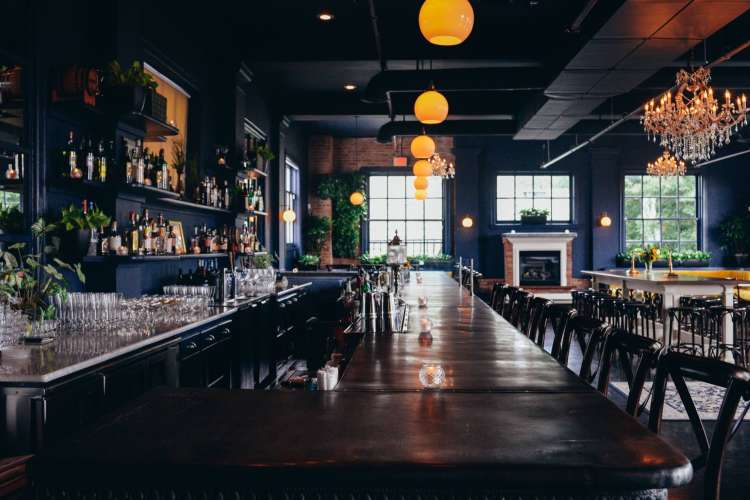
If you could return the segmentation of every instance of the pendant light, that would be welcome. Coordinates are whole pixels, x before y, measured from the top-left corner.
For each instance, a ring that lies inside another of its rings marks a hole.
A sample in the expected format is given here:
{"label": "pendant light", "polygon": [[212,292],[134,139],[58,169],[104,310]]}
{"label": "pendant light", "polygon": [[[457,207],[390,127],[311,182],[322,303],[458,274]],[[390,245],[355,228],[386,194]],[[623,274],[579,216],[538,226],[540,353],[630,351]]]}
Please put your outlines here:
{"label": "pendant light", "polygon": [[354,191],[350,196],[350,203],[355,206],[359,206],[363,204],[365,199],[364,194],[358,191]]}
{"label": "pendant light", "polygon": [[447,118],[449,111],[449,105],[447,100],[440,92],[436,91],[433,84],[428,91],[424,91],[416,100],[414,106],[414,112],[419,122],[429,125],[433,125],[441,123]]}
{"label": "pendant light", "polygon": [[472,6],[468,0],[425,0],[419,12],[419,26],[422,34],[431,44],[443,46],[455,46],[465,41],[472,32],[474,21],[474,12]]}
{"label": "pendant light", "polygon": [[[355,191],[350,194],[349,200],[351,204],[355,206],[359,206],[363,204],[365,199],[364,194],[359,191]],[[358,150],[358,116],[355,116],[355,135],[354,139],[355,151],[355,158],[356,168],[359,169]]]}
{"label": "pendant light", "polygon": [[432,168],[430,164],[427,160],[420,159],[415,162],[413,166],[413,172],[414,176],[419,177],[428,177],[432,175]]}
{"label": "pendant light", "polygon": [[435,153],[436,147],[434,140],[424,133],[415,137],[412,141],[410,147],[411,152],[414,158],[421,159],[426,159],[431,157]]}
{"label": "pendant light", "polygon": [[413,187],[417,190],[425,190],[429,187],[429,182],[427,177],[416,177],[413,183]]}
{"label": "pendant light", "polygon": [[420,201],[425,200],[427,196],[427,191],[425,190],[421,190],[421,189],[415,191],[415,199]]}

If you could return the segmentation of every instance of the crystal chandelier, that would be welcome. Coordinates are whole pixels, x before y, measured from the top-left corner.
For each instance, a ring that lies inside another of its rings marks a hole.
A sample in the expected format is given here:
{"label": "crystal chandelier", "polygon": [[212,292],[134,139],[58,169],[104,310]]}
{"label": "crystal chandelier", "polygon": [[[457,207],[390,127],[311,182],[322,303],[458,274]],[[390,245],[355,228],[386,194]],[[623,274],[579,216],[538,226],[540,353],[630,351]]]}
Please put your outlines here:
{"label": "crystal chandelier", "polygon": [[448,162],[445,158],[441,157],[439,153],[435,153],[428,160],[432,168],[433,174],[434,176],[438,176],[450,179],[454,178],[455,174],[455,168],[453,162]]}
{"label": "crystal chandelier", "polygon": [[647,163],[647,174],[655,176],[683,176],[686,172],[686,167],[684,161],[675,159],[669,152],[665,150],[662,155],[656,161]]}
{"label": "crystal chandelier", "polygon": [[715,152],[716,148],[729,143],[731,135],[742,126],[747,125],[747,104],[745,95],[739,96],[734,101],[728,89],[724,94],[724,102],[720,106],[714,95],[713,89],[709,84],[711,77],[709,69],[700,67],[691,74],[684,70],[678,72],[676,78],[677,91],[674,95],[669,91],[662,95],[657,103],[653,99],[646,104],[641,122],[649,138],[656,142],[659,135],[659,145],[672,151],[677,158],[695,163],[709,159]]}

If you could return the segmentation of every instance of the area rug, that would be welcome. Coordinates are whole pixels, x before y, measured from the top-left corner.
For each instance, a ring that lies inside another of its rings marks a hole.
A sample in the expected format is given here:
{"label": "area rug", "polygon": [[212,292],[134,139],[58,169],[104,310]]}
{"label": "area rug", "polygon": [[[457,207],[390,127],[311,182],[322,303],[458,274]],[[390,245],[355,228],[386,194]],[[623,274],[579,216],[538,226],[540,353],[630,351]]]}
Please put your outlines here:
{"label": "area rug", "polygon": [[[725,389],[701,382],[695,381],[686,381],[687,386],[702,420],[716,420],[724,397]],[[662,420],[690,420],[673,383],[669,381],[667,385]],[[609,385],[615,389],[626,398],[629,393],[628,383],[624,382],[613,382]],[[641,405],[650,397],[651,382],[646,382],[641,397]],[[742,400],[739,406],[735,418],[739,418],[748,402]],[[744,420],[750,420],[750,411],[744,416]],[[646,404],[646,410],[650,409],[651,399]]]}

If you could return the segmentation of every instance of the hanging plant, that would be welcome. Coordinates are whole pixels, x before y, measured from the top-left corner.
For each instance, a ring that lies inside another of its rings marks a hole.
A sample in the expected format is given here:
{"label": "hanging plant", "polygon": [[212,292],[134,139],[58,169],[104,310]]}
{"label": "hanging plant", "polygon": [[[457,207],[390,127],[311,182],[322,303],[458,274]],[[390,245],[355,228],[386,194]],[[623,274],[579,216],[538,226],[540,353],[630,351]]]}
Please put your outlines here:
{"label": "hanging plant", "polygon": [[353,205],[348,199],[353,191],[365,192],[366,176],[358,173],[346,174],[323,176],[319,178],[317,189],[318,196],[323,199],[331,199],[333,207],[332,232],[332,249],[334,257],[353,258],[357,256],[357,250],[360,240],[360,228],[361,218],[367,214],[367,206],[366,202],[360,205]]}
{"label": "hanging plant", "polygon": [[306,249],[310,254],[319,256],[323,246],[331,231],[331,219],[327,217],[319,217],[311,215],[306,218],[305,224]]}

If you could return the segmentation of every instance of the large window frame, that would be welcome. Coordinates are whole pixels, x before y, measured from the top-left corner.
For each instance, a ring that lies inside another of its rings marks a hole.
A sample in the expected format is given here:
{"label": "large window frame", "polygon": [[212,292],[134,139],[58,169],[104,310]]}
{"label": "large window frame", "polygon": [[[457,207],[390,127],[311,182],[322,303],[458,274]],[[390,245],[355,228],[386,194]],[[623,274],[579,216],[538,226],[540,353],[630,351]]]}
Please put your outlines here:
{"label": "large window frame", "polygon": [[300,167],[291,159],[286,155],[284,165],[284,197],[285,209],[291,209],[298,215],[294,222],[285,222],[285,244],[290,244],[297,245],[301,243],[298,239],[298,233],[297,228],[300,210],[299,207],[300,181]]}
{"label": "large window frame", "polygon": [[[648,244],[656,244],[662,247],[668,246],[675,251],[696,249],[700,251],[703,247],[703,231],[702,227],[703,217],[703,178],[697,174],[689,174],[683,177],[665,177],[651,176],[642,172],[627,172],[622,176],[621,197],[623,219],[621,239],[624,251],[637,245],[641,247]],[[639,195],[635,194],[628,178],[640,178],[641,186]],[[694,222],[695,239],[683,238],[687,228],[693,225],[688,222]],[[677,238],[664,239],[665,233],[671,230],[670,225],[677,227]],[[634,238],[634,229],[629,226],[641,223],[641,239]],[[648,237],[646,223],[652,226],[649,230],[653,232],[658,224],[658,238]],[[693,189],[683,189],[682,185],[688,177],[694,179]],[[659,186],[659,195],[655,194],[654,188],[644,185],[644,179]],[[640,204],[640,217],[633,217],[637,204]],[[669,201],[668,212],[664,216],[665,206],[664,201]],[[676,190],[672,191],[671,183],[676,183]],[[683,202],[688,209],[683,210]],[[666,188],[664,183],[670,183]],[[694,215],[690,215],[691,210]]]}
{"label": "large window frame", "polygon": [[[503,171],[497,171],[495,175],[495,196],[493,202],[493,215],[494,225],[512,225],[521,223],[520,210],[524,208],[546,208],[551,210],[549,221],[552,224],[569,225],[574,223],[574,176],[569,173],[550,173]],[[549,178],[548,195],[542,193],[542,188],[536,184],[538,178],[541,182],[543,178]],[[523,187],[519,185],[519,180],[531,178],[531,192],[522,192]],[[567,178],[567,187],[554,186],[554,180]],[[557,217],[556,212],[562,209],[567,210],[567,217]],[[562,196],[559,189],[567,189],[567,196]],[[513,217],[509,217],[508,206],[512,202],[511,210]],[[564,209],[561,205],[564,201]]]}
{"label": "large window frame", "polygon": [[[394,231],[398,227],[400,237],[407,245],[407,251],[410,256],[445,254],[449,243],[449,218],[447,214],[449,198],[449,185],[440,177],[429,177],[428,200],[420,201],[414,199],[413,176],[402,169],[384,168],[371,168],[366,172],[368,176],[366,190],[368,205],[368,216],[363,225],[362,238],[363,253],[381,255],[387,253],[387,242],[393,237]],[[404,188],[402,197],[400,191],[391,197],[390,188],[393,181],[385,180],[388,190],[386,196],[372,190],[372,178],[403,178]],[[403,201],[404,210],[401,218],[401,211],[397,208],[395,216],[391,214],[391,205],[388,200],[394,200],[394,205],[399,205],[399,201]],[[432,236],[436,234],[437,222],[440,222],[439,238],[435,237],[426,238],[425,234],[429,223]],[[421,237],[414,238],[412,232],[421,225]],[[384,205],[386,210],[385,216],[380,212]],[[385,226],[385,240],[381,237]]]}

